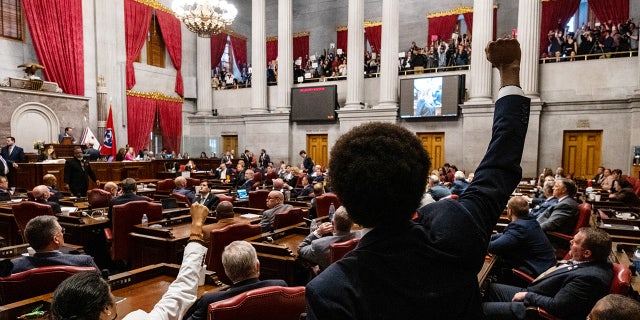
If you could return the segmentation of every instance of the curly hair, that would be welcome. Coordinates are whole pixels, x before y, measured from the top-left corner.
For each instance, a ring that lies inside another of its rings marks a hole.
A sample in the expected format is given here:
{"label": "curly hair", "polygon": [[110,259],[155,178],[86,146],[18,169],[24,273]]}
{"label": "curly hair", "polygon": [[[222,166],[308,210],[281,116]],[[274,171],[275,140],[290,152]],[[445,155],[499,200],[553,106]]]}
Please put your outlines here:
{"label": "curly hair", "polygon": [[[429,156],[414,133],[396,125],[384,123],[369,123],[357,127],[340,137],[332,149],[329,164],[329,178],[332,183],[332,189],[346,208],[353,221],[365,227],[373,227],[377,225],[409,219],[418,206],[423,195],[430,165]],[[384,174],[390,170],[394,171],[392,175]]]}

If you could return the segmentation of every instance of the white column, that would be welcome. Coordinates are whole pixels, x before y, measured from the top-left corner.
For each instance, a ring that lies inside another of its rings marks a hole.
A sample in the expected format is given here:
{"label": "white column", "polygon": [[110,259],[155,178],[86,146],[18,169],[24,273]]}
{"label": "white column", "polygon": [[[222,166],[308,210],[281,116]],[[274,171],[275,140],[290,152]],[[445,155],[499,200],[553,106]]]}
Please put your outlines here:
{"label": "white column", "polygon": [[252,0],[252,48],[251,62],[252,66],[252,97],[251,112],[256,113],[265,113],[268,111],[267,106],[267,90],[266,67],[266,35],[265,0]]}
{"label": "white column", "polygon": [[280,113],[290,112],[290,95],[293,79],[293,61],[292,38],[292,0],[278,0],[278,77],[277,100],[277,112]]}
{"label": "white column", "polygon": [[211,76],[211,43],[209,38],[196,37],[196,60],[197,66],[196,70],[197,82],[197,115],[211,115],[212,111],[212,99]]}
{"label": "white column", "polygon": [[[634,89],[634,93],[636,96],[640,96],[640,72],[638,72],[636,77],[637,81],[637,85],[635,91]],[[637,59],[636,57],[638,71],[639,69],[640,71],[640,54],[638,54]]]}
{"label": "white column", "polygon": [[492,78],[492,67],[486,58],[484,49],[488,42],[492,40],[493,26],[493,0],[474,0],[473,7],[474,5],[473,19],[474,23],[473,28],[473,35],[470,74],[473,80],[470,81],[469,100],[467,103],[476,104],[490,103],[492,98],[491,90]]}
{"label": "white column", "polygon": [[520,43],[522,53],[521,57],[520,80],[523,91],[528,97],[539,100],[538,71],[538,65],[541,21],[542,3],[538,0],[519,0],[518,11],[518,39]]}
{"label": "white column", "polygon": [[399,39],[399,5],[397,0],[384,0],[382,10],[382,32],[380,78],[380,83],[379,104],[374,108],[397,108],[398,84],[398,61]]}
{"label": "white column", "polygon": [[364,89],[364,71],[363,67],[364,63],[364,0],[349,0],[348,5],[348,47],[347,54],[348,58],[347,67],[347,90],[346,101],[344,109],[360,109],[363,101]]}

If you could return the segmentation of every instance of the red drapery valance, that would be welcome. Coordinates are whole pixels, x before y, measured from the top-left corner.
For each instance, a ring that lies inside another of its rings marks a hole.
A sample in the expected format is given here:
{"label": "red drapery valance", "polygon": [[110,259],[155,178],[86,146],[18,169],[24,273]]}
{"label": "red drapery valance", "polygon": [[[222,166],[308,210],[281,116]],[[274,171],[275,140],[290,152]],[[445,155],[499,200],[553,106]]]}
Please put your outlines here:
{"label": "red drapery valance", "polygon": [[548,38],[548,34],[550,30],[556,30],[560,24],[562,29],[577,10],[580,4],[580,0],[550,0],[542,2],[542,11],[540,36],[540,46],[539,50],[540,54],[547,52],[547,47],[549,46],[550,42]]}
{"label": "red drapery valance", "polygon": [[184,90],[183,79],[181,74],[182,54],[182,42],[180,21],[173,15],[160,10],[156,10],[156,15],[161,29],[164,42],[172,62],[177,72],[176,77],[175,92],[179,94],[181,97],[184,96]]}
{"label": "red drapery valance", "polygon": [[433,36],[437,36],[441,40],[448,42],[454,29],[458,18],[458,14],[451,14],[451,15],[432,17],[428,17],[428,34],[427,43],[431,43],[433,39]]}
{"label": "red drapery valance", "polygon": [[276,59],[277,59],[278,53],[278,40],[277,38],[273,38],[271,39],[267,39],[266,44],[266,57],[267,63],[268,63]]}
{"label": "red drapery valance", "polygon": [[344,28],[345,29],[339,29],[337,32],[337,39],[336,48],[338,49],[342,49],[343,53],[347,53],[348,41],[348,29]]}
{"label": "red drapery valance", "polygon": [[237,66],[241,69],[246,66],[247,60],[247,43],[246,38],[241,37],[236,35],[230,34],[231,43],[233,51],[234,58]]}
{"label": "red drapery valance", "polygon": [[374,25],[366,27],[365,28],[365,35],[371,47],[373,52],[380,53],[381,45],[381,32],[382,28],[381,24],[377,24],[379,25]]}
{"label": "red drapery valance", "polygon": [[308,59],[309,49],[309,34],[302,34],[304,35],[293,36],[293,59],[294,61],[300,57],[302,58],[302,67],[304,68]]}
{"label": "red drapery valance", "polygon": [[212,35],[210,39],[211,51],[211,64],[212,68],[216,68],[220,64],[221,58],[224,52],[228,35],[225,33],[219,33],[215,35]]}
{"label": "red drapery valance", "polygon": [[629,17],[629,0],[589,0],[588,5],[591,9],[596,17],[600,22],[606,22],[610,20],[615,24],[626,22]]}
{"label": "red drapery valance", "polygon": [[152,14],[152,8],[146,5],[137,2],[133,0],[124,0],[125,10],[125,30],[126,52],[126,88],[131,89],[136,83],[133,65],[134,60],[138,57],[147,37],[150,21]]}
{"label": "red drapery valance", "polygon": [[43,71],[44,77],[49,81],[56,82],[65,93],[84,96],[84,52],[82,16],[82,0],[50,0],[46,1],[36,0],[23,0],[22,3],[26,19],[28,23],[35,51],[40,63],[46,67]]}
{"label": "red drapery valance", "polygon": [[149,133],[151,132],[153,126],[156,109],[156,100],[150,98],[131,96],[127,94],[127,109],[128,131],[128,144],[136,150],[145,149],[150,139]]}
{"label": "red drapery valance", "polygon": [[182,131],[182,103],[180,102],[161,100],[157,100],[157,105],[159,116],[160,124],[162,128],[163,145],[170,150],[178,152],[180,151],[180,147]]}

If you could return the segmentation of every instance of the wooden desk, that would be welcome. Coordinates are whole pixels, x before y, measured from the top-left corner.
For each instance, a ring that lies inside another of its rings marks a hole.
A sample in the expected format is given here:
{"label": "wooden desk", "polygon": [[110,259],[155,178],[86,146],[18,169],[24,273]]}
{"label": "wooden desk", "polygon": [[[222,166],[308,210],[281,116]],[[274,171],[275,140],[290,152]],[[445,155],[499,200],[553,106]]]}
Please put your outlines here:
{"label": "wooden desk", "polygon": [[[625,245],[622,243],[616,242],[612,242],[612,250],[611,257],[612,262],[617,263],[628,266],[633,265],[629,257],[629,254],[633,255],[635,248],[634,246]],[[632,275],[631,280],[631,285],[634,291],[640,291],[640,277],[637,272],[636,275]]]}
{"label": "wooden desk", "polygon": [[[29,246],[29,244],[19,244],[21,245],[9,246],[0,248],[0,258],[14,259],[22,256],[23,254],[28,252],[27,249]],[[78,246],[65,243],[59,250],[64,253],[73,254],[84,254],[83,246]]]}
{"label": "wooden desk", "polygon": [[620,224],[625,225],[640,226],[640,214],[638,209],[628,208],[601,208],[596,210],[596,213],[600,220],[605,224]]}
{"label": "wooden desk", "polygon": [[640,229],[638,226],[626,224],[616,224],[604,223],[602,222],[596,225],[598,228],[603,230],[609,234],[613,242],[619,242],[636,245],[640,245]]}
{"label": "wooden desk", "polygon": [[[151,311],[155,305],[161,298],[175,278],[179,271],[180,266],[171,264],[157,264],[155,265],[146,267],[114,275],[109,277],[109,282],[113,295],[125,299],[117,303],[118,319],[122,319],[129,313],[136,310],[141,309],[147,312]],[[43,305],[42,310],[49,310],[52,297],[52,293],[47,294],[5,305],[0,307],[0,320],[14,320],[20,315],[30,312],[39,305]],[[205,285],[198,287],[197,294],[198,298],[207,292],[215,292],[227,289],[227,285],[216,285],[220,282],[214,272],[210,271],[206,271],[205,278]]]}

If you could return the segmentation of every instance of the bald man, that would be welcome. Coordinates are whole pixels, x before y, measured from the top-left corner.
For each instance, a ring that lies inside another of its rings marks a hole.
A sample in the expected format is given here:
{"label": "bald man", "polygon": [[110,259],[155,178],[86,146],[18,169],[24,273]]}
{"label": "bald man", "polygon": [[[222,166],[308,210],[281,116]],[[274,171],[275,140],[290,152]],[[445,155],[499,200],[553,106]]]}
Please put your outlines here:
{"label": "bald man", "polygon": [[36,203],[37,202],[43,204],[47,204],[51,206],[54,213],[62,213],[61,208],[59,203],[50,201],[49,199],[51,195],[49,188],[45,185],[39,185],[33,188],[32,193]]}
{"label": "bald man", "polygon": [[275,215],[278,213],[284,212],[294,207],[288,204],[284,204],[284,196],[282,192],[276,190],[272,190],[269,194],[266,201],[266,204],[269,209],[265,210],[262,215],[261,226],[263,232],[273,231],[273,223]]}
{"label": "bald man", "polygon": [[64,199],[64,196],[61,191],[60,191],[56,189],[57,183],[57,178],[52,174],[47,174],[43,176],[43,184],[47,186],[51,195],[49,199],[49,201],[58,203],[60,199]]}

